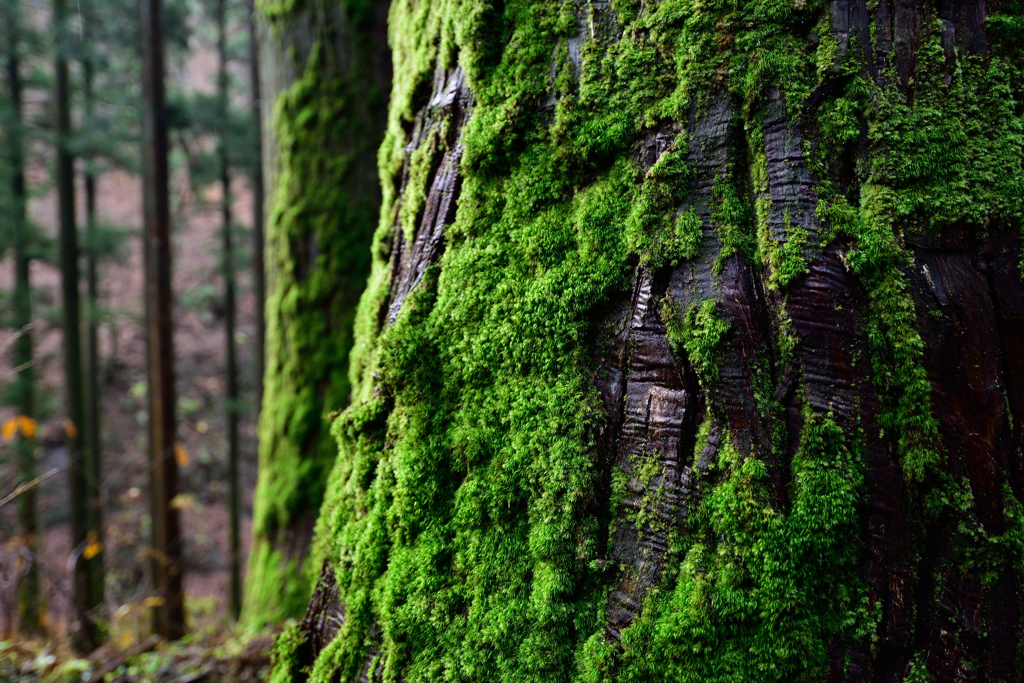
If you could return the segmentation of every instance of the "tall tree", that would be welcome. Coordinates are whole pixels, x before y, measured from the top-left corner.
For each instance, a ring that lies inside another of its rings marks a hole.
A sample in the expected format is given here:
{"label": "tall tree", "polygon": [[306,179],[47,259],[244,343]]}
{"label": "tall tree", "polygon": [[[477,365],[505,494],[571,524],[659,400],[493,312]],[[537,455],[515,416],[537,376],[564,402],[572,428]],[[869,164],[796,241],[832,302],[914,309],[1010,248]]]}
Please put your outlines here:
{"label": "tall tree", "polygon": [[241,573],[239,451],[239,411],[240,403],[235,342],[236,314],[234,268],[233,259],[231,170],[229,160],[227,129],[229,125],[229,80],[227,42],[228,29],[226,0],[217,0],[215,8],[215,20],[217,27],[218,72],[217,77],[217,116],[221,133],[217,142],[221,189],[222,253],[221,273],[224,281],[225,336],[226,356],[226,398],[225,403],[228,432],[229,507],[230,533],[229,545],[230,607],[233,618],[238,619],[240,615],[242,596]]}
{"label": "tall tree", "polygon": [[[84,178],[86,221],[86,347],[85,380],[86,449],[89,472],[91,499],[87,502],[89,515],[88,526],[94,537],[94,551],[90,553],[92,589],[99,602],[103,602],[104,584],[103,546],[104,538],[102,507],[102,449],[101,424],[102,402],[98,337],[99,299],[97,263],[100,249],[96,210],[96,150],[90,149],[85,159]],[[91,132],[95,127],[94,59],[92,51],[94,39],[92,5],[88,0],[80,8],[79,19],[82,26],[82,55],[81,59],[85,128]]]}
{"label": "tall tree", "polygon": [[183,586],[182,539],[178,509],[174,504],[178,491],[177,461],[174,455],[176,432],[172,307],[167,118],[164,77],[163,0],[142,0],[142,71],[144,107],[143,119],[144,257],[147,337],[152,530],[152,574],[158,598],[152,612],[155,634],[170,640],[179,638],[186,633]]}
{"label": "tall tree", "polygon": [[[275,124],[266,128],[264,174],[273,201],[267,228],[267,364],[259,429],[259,478],[254,501],[253,540],[249,558],[243,621],[254,625],[299,615],[309,596],[313,570],[303,564],[336,449],[324,421],[324,413],[345,407],[350,389],[346,374],[355,308],[369,268],[368,247],[381,198],[374,157],[384,130],[390,66],[386,37],[387,2],[364,3],[317,0],[308,3],[260,2],[257,13],[262,97],[274,104]],[[264,122],[269,116],[270,106],[264,106]]]}
{"label": "tall tree", "polygon": [[257,151],[250,169],[250,181],[252,186],[253,200],[252,265],[256,326],[254,352],[254,370],[256,393],[255,404],[258,412],[262,406],[265,365],[265,348],[266,322],[265,318],[266,296],[264,257],[265,242],[264,235],[265,194],[262,167],[262,106],[259,76],[259,49],[254,0],[249,0],[247,7],[248,13],[250,90],[252,110],[252,126],[254,147]]}
{"label": "tall tree", "polygon": [[74,550],[72,586],[74,607],[73,645],[78,651],[89,652],[99,645],[101,637],[96,624],[96,611],[102,604],[102,598],[96,592],[92,574],[95,565],[88,560],[89,546],[97,540],[89,536],[91,515],[88,507],[97,483],[89,477],[92,469],[84,439],[85,424],[81,347],[79,275],[78,262],[79,252],[75,211],[74,162],[71,147],[71,103],[68,67],[71,37],[65,0],[53,0],[54,44],[54,106],[56,141],[56,162],[55,166],[59,224],[62,289],[64,368],[67,417],[65,426],[69,464],[68,473],[71,498],[72,543]]}
{"label": "tall tree", "polygon": [[[14,325],[18,337],[14,344],[12,361],[17,373],[15,380],[18,434],[15,448],[19,462],[18,469],[21,480],[27,483],[35,478],[35,376],[32,328],[31,248],[29,227],[26,219],[25,146],[23,124],[23,86],[20,61],[21,21],[20,3],[9,0],[2,5],[6,33],[6,75],[9,101],[4,124],[5,159],[7,167],[5,176],[10,182],[6,219],[12,236],[15,277],[14,306]],[[29,635],[38,635],[44,632],[40,589],[38,504],[35,488],[29,488],[20,496],[19,513],[24,545],[29,555],[28,564],[19,584],[18,605],[19,630]]]}
{"label": "tall tree", "polygon": [[[1021,271],[1024,216],[1024,7],[1019,2],[692,0],[588,2],[413,0],[392,6],[390,32],[396,70],[387,136],[379,156],[384,200],[352,358],[353,404],[333,422],[341,449],[321,513],[315,559],[325,561],[305,619],[280,637],[272,680],[649,681],[1019,681],[1024,677],[1024,282]],[[277,211],[300,211],[301,195]]]}

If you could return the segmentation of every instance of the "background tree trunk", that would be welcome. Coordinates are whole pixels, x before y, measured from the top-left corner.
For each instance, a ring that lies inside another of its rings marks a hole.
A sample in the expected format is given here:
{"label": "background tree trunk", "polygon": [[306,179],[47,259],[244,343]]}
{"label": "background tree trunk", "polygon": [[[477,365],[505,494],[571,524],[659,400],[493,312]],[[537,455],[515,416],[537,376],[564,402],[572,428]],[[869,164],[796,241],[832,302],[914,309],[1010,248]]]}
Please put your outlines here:
{"label": "background tree trunk", "polygon": [[252,268],[255,297],[255,313],[254,366],[253,370],[256,393],[255,404],[258,412],[262,404],[263,386],[265,370],[265,340],[266,328],[265,319],[266,293],[264,260],[265,198],[262,164],[263,135],[262,108],[259,75],[259,51],[254,0],[249,0],[248,9],[250,87],[255,148],[261,152],[255,156],[250,175],[253,197]]}
{"label": "background tree trunk", "polygon": [[96,540],[89,522],[94,518],[88,507],[95,498],[96,483],[92,478],[91,454],[86,446],[85,398],[82,368],[77,224],[75,214],[74,159],[71,150],[71,105],[67,56],[71,40],[67,25],[67,10],[64,0],[55,0],[53,11],[55,49],[54,64],[54,107],[56,142],[55,169],[58,204],[62,285],[62,311],[66,408],[65,428],[67,439],[72,551],[72,587],[74,607],[73,646],[78,652],[90,652],[100,645],[101,635],[96,626],[96,610],[102,606],[102,598],[97,593],[93,573],[96,568],[86,555],[90,545]]}
{"label": "background tree trunk", "polygon": [[[238,373],[235,344],[236,314],[231,203],[232,204],[231,181],[226,132],[222,132],[218,143],[218,159],[220,163],[222,251],[221,273],[224,281],[226,384],[225,406],[228,429],[229,527],[229,559],[230,589],[229,604],[233,619],[237,620],[240,616],[242,598],[240,524],[241,507],[239,473],[239,406]],[[226,0],[217,0],[215,8],[215,22],[217,26],[217,49],[218,53],[217,94],[218,117],[222,131],[227,131],[229,123],[229,108]]]}
{"label": "background tree trunk", "polygon": [[172,309],[167,117],[164,79],[163,8],[161,0],[144,0],[142,6],[143,124],[144,253],[149,415],[149,441],[151,476],[152,548],[151,569],[157,603],[152,610],[154,633],[163,638],[174,641],[186,633],[183,586],[182,539],[178,509],[173,503],[178,493],[177,459],[174,452],[177,435]]}
{"label": "background tree trunk", "polygon": [[304,620],[279,637],[272,680],[735,681],[1021,681],[1024,561],[1024,253],[1024,62],[1019,41],[1024,25],[1020,4],[905,0],[894,2],[510,2],[408,2],[391,8],[390,35],[396,74],[381,162],[383,205],[352,355],[353,403],[333,424],[341,447],[321,515],[314,558],[324,566]]}
{"label": "background tree trunk", "polygon": [[[264,175],[272,206],[268,222],[265,257],[267,285],[267,363],[259,431],[260,453],[259,480],[254,502],[253,543],[249,558],[243,621],[254,625],[302,614],[315,573],[303,565],[336,448],[324,422],[324,413],[346,407],[350,388],[346,372],[355,308],[370,266],[367,252],[381,200],[374,155],[383,134],[391,67],[386,39],[387,1],[352,3],[326,0],[295,3],[259,3],[261,91],[264,102],[275,103],[273,124],[264,126]],[[261,107],[266,124],[272,107]]]}
{"label": "background tree trunk", "polygon": [[[99,282],[98,275],[99,243],[96,210],[96,184],[95,153],[91,150],[85,161],[84,178],[86,221],[86,344],[85,383],[86,447],[88,455],[91,500],[87,501],[90,531],[95,534],[94,542],[99,551],[92,553],[90,575],[93,593],[98,604],[103,604],[105,588],[103,546],[105,535],[102,510],[102,485],[103,481],[101,424],[102,408],[102,385],[98,334],[99,316]],[[92,6],[87,1],[80,14],[84,54],[81,60],[85,128],[91,131],[95,123],[95,95],[93,91],[94,63],[92,52],[93,46],[92,36],[93,28]]]}
{"label": "background tree trunk", "polygon": [[[9,116],[5,122],[6,169],[5,178],[10,180],[8,215],[14,250],[15,279],[14,304],[15,313],[14,326],[19,336],[14,344],[13,364],[18,373],[16,379],[16,403],[19,416],[33,420],[35,415],[35,376],[32,325],[31,250],[29,226],[26,219],[25,148],[22,107],[23,103],[20,51],[21,8],[18,2],[6,2],[2,8],[6,26],[6,74],[9,102]],[[24,544],[29,556],[19,585],[18,602],[18,629],[28,635],[42,635],[44,628],[39,561],[39,527],[37,493],[34,487],[24,491],[18,504]],[[25,426],[20,425],[15,449],[19,463],[19,477],[22,482],[30,482],[36,477],[34,420],[26,433]]]}

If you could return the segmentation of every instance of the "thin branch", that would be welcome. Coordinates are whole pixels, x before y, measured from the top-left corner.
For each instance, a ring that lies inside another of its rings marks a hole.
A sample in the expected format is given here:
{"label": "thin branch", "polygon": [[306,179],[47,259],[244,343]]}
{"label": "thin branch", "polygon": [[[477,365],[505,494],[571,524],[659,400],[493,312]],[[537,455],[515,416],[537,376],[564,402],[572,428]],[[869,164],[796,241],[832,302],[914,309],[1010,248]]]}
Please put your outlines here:
{"label": "thin branch", "polygon": [[37,486],[42,482],[54,476],[60,472],[60,468],[53,468],[47,472],[27,482],[20,485],[11,493],[0,501],[0,507],[2,507],[23,493]]}

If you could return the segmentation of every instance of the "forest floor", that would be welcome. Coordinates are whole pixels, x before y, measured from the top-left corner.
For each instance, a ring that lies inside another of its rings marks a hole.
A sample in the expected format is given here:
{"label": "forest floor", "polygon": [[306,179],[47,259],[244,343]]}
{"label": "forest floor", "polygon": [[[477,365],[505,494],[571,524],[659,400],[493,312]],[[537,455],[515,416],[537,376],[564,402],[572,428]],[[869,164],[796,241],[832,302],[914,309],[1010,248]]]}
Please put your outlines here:
{"label": "forest floor", "polygon": [[[104,562],[107,574],[105,620],[113,644],[96,655],[107,663],[139,647],[150,650],[135,659],[146,671],[181,665],[178,678],[159,676],[146,679],[120,672],[113,681],[251,680],[247,678],[187,677],[186,673],[228,667],[227,660],[243,662],[254,675],[267,663],[268,637],[233,635],[228,609],[227,434],[225,412],[225,356],[223,284],[219,275],[220,231],[216,192],[199,192],[191,188],[178,160],[173,186],[173,286],[181,477],[179,505],[185,539],[185,588],[191,638],[170,647],[148,648],[147,580],[149,525],[145,345],[142,304],[143,278],[140,235],[142,208],[140,179],[120,170],[108,170],[98,180],[99,221],[122,230],[116,253],[100,263],[100,340],[102,395]],[[38,259],[32,266],[38,408],[37,473],[58,472],[38,486],[42,549],[37,561],[42,574],[49,639],[44,642],[13,641],[14,594],[20,565],[16,502],[0,507],[0,680],[48,680],[60,666],[86,666],[66,649],[70,588],[67,558],[72,555],[66,474],[68,455],[63,443],[64,413],[59,267]],[[255,341],[255,298],[249,271],[239,272],[238,326],[235,340],[239,355],[244,409],[242,424],[243,556],[248,553],[257,457],[254,355]],[[206,91],[216,65],[214,52],[198,46],[171,77],[184,87]],[[247,245],[252,218],[252,196],[247,179],[237,178],[233,188],[234,216],[241,229],[236,241]],[[30,219],[52,237],[56,236],[56,196],[40,191],[30,202]],[[19,481],[13,463],[0,442],[0,499]],[[48,180],[43,152],[29,169],[29,186],[46,187]],[[15,330],[0,329],[0,381],[11,373],[9,351],[1,345]],[[0,261],[0,291],[13,287],[12,263]],[[5,667],[17,670],[37,678],[5,678]],[[15,414],[12,406],[0,406],[0,424]],[[84,202],[80,202],[79,217],[84,217]]]}
{"label": "forest floor", "polygon": [[153,638],[126,646],[109,644],[86,657],[80,657],[65,648],[55,646],[52,641],[0,641],[0,683],[86,683],[96,681],[108,683],[253,683],[266,679],[270,666],[271,637],[267,635],[242,634],[229,636],[198,633],[172,644],[162,643]]}

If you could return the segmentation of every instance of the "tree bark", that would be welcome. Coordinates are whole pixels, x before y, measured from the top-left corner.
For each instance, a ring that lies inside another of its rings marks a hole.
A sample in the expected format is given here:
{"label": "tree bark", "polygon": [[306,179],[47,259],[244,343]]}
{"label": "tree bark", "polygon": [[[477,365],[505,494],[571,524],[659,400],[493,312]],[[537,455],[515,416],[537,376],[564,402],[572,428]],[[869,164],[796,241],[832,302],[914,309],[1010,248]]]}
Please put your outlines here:
{"label": "tree bark", "polygon": [[[14,344],[12,360],[18,374],[15,380],[18,415],[34,421],[35,411],[35,376],[32,326],[31,251],[29,227],[26,220],[26,197],[22,102],[23,89],[20,54],[20,5],[8,2],[3,9],[7,27],[6,70],[10,111],[6,124],[5,138],[10,186],[9,216],[14,252],[15,278],[14,305],[15,315],[14,324],[18,337]],[[24,545],[29,555],[18,587],[18,629],[31,637],[45,633],[40,593],[38,504],[35,487],[23,492],[18,505]],[[19,476],[24,483],[35,479],[35,429],[33,421],[28,429],[19,425],[16,448]]]}
{"label": "tree bark", "polygon": [[[274,104],[274,125],[264,125],[264,176],[272,206],[267,226],[266,253],[267,309],[266,370],[259,430],[260,456],[259,479],[254,500],[253,542],[249,558],[243,621],[250,624],[273,623],[302,613],[317,569],[304,562],[336,449],[323,414],[346,407],[350,386],[346,373],[355,308],[370,265],[367,250],[379,210],[380,193],[374,156],[383,134],[390,74],[386,37],[387,2],[351,3],[313,0],[297,3],[259,3],[257,15],[262,98]],[[263,106],[263,123],[268,124],[271,107]]]}
{"label": "tree bark", "polygon": [[[86,255],[86,363],[85,388],[86,445],[88,456],[91,499],[87,501],[89,528],[99,549],[90,559],[92,590],[98,605],[104,604],[105,585],[103,545],[105,538],[102,509],[102,436],[101,432],[102,400],[100,358],[98,337],[99,307],[98,270],[97,266],[99,245],[97,236],[95,155],[91,152],[85,160]],[[81,59],[85,125],[90,132],[94,126],[95,96],[93,89],[94,63],[92,52],[92,33],[93,21],[91,5],[86,4],[81,16],[85,55]]]}
{"label": "tree bark", "polygon": [[93,578],[94,564],[86,557],[88,548],[96,539],[91,535],[89,503],[94,499],[95,482],[91,479],[90,453],[86,447],[85,397],[82,368],[77,224],[75,214],[74,159],[70,147],[71,136],[70,93],[67,54],[70,49],[70,34],[67,27],[67,12],[64,0],[56,0],[53,9],[55,47],[54,68],[54,106],[56,141],[56,176],[61,256],[64,368],[67,416],[65,421],[70,496],[71,538],[73,550],[72,583],[74,618],[72,644],[78,652],[90,652],[100,645],[101,635],[96,625],[96,610],[103,605]]}
{"label": "tree bark", "polygon": [[263,136],[262,105],[259,75],[259,50],[254,0],[249,0],[248,9],[250,86],[255,148],[260,151],[253,164],[250,175],[253,197],[252,268],[255,305],[256,328],[254,350],[254,381],[256,388],[255,404],[258,412],[262,404],[265,368],[266,304],[266,292],[264,258],[265,242],[264,236],[265,224],[265,196],[262,163]]}
{"label": "tree bark", "polygon": [[323,567],[304,619],[279,636],[271,680],[733,681],[1022,681],[1024,504],[1024,137],[1020,7],[980,2],[596,2],[406,3],[392,8],[389,33],[396,70],[387,135],[379,154],[384,201],[352,356],[353,404],[333,422],[340,450],[321,512],[314,558]]}
{"label": "tree bark", "polygon": [[151,473],[152,549],[150,554],[155,604],[152,612],[154,633],[163,638],[174,641],[186,633],[183,586],[182,537],[178,512],[173,500],[178,495],[177,462],[174,452],[176,440],[176,401],[173,341],[169,196],[167,115],[165,97],[161,0],[143,0],[142,12],[144,124],[143,129],[144,251],[149,413],[149,453]]}
{"label": "tree bark", "polygon": [[[221,186],[222,258],[221,271],[224,282],[226,372],[226,389],[225,406],[228,429],[229,535],[230,610],[235,621],[240,617],[242,597],[241,570],[240,518],[241,507],[239,471],[239,407],[238,374],[235,343],[235,321],[236,315],[231,202],[231,179],[226,138],[222,135],[218,142]],[[218,114],[221,126],[226,130],[228,123],[229,109],[226,0],[217,0],[215,14],[217,29],[218,73]]]}

